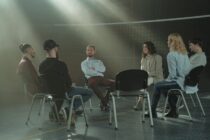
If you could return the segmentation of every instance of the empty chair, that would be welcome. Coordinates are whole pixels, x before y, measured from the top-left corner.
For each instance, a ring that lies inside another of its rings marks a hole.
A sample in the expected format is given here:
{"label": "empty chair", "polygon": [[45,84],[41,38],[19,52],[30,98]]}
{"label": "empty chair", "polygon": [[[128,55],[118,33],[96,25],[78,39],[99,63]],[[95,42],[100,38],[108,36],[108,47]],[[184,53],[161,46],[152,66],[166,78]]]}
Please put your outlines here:
{"label": "empty chair", "polygon": [[[116,88],[118,95],[116,96],[126,96],[124,97],[135,96],[137,97],[142,96],[143,98],[142,106],[143,104],[142,110],[143,108],[142,117],[142,122],[146,121],[145,120],[145,115],[144,117],[145,111],[145,99],[147,99],[148,109],[149,107],[150,119],[150,123],[152,127],[154,125],[151,111],[150,98],[149,94],[147,90],[147,83],[148,75],[146,71],[137,69],[129,69],[131,70],[127,70],[123,71],[116,75]],[[125,91],[125,93],[121,93],[120,91]],[[137,92],[134,92],[135,91]],[[114,106],[115,108],[115,105]]]}

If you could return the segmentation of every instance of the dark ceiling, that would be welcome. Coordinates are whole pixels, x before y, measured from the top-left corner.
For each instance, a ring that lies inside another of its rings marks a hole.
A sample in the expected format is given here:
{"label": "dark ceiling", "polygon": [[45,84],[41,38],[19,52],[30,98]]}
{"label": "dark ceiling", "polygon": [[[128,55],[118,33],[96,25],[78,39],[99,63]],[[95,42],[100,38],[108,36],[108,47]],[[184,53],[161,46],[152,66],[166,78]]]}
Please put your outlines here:
{"label": "dark ceiling", "polygon": [[[135,21],[138,20],[145,20],[154,19],[180,17],[188,16],[205,15],[210,14],[210,0],[200,0],[202,1],[194,0],[175,0],[177,1],[171,0],[103,0],[108,1],[112,4],[120,9]],[[19,0],[15,2],[17,2],[19,6],[33,24],[65,24],[66,20],[61,15],[50,3],[51,0]],[[102,0],[77,0],[92,14],[96,17],[98,22],[117,22],[121,20],[112,15],[112,10],[108,10],[100,5],[96,2]],[[80,12],[79,16],[85,16],[86,13],[82,13],[82,11],[77,11]],[[73,0],[69,0],[70,3]]]}

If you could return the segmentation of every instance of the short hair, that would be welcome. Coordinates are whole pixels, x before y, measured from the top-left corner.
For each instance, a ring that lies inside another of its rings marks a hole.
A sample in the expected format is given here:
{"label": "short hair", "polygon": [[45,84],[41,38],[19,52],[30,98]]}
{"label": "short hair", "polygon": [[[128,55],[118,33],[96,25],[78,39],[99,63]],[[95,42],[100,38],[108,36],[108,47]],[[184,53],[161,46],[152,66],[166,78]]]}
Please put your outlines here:
{"label": "short hair", "polygon": [[197,44],[201,47],[203,46],[203,41],[199,38],[193,38],[189,40],[188,43]]}
{"label": "short hair", "polygon": [[50,39],[49,39],[45,41],[43,45],[43,49],[47,51],[49,51],[54,48],[56,47],[60,47],[59,46],[54,40]]}
{"label": "short hair", "polygon": [[31,48],[31,45],[29,44],[24,44],[26,43],[19,45],[19,48],[22,53],[26,53],[26,50],[29,48]]}
{"label": "short hair", "polygon": [[93,48],[95,51],[96,47],[94,45],[90,44],[85,48]]}
{"label": "short hair", "polygon": [[142,44],[145,44],[147,46],[147,50],[148,49],[150,54],[155,54],[156,53],[156,49],[153,42],[149,41],[146,41]]}

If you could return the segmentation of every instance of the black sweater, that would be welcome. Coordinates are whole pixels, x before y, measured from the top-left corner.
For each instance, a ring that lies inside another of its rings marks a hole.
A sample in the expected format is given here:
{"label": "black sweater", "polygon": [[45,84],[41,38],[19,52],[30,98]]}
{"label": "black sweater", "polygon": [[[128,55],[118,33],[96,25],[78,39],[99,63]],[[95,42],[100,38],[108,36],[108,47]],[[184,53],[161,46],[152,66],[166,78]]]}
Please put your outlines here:
{"label": "black sweater", "polygon": [[48,92],[50,92],[52,94],[56,94],[56,96],[60,97],[64,97],[65,95],[64,93],[70,88],[71,88],[72,83],[68,70],[67,65],[63,62],[59,60],[56,58],[47,58],[40,64],[39,69],[39,70],[41,77],[45,82],[45,87],[47,87]]}

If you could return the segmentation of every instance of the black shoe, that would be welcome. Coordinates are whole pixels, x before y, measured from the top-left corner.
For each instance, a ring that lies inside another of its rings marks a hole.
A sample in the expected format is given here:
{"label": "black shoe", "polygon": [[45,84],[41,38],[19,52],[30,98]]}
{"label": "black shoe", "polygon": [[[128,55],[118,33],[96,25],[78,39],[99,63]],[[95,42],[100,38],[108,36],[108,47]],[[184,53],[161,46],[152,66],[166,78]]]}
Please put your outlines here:
{"label": "black shoe", "polygon": [[62,122],[66,122],[67,120],[67,118],[63,115],[65,114],[58,114],[59,116],[59,121]]}
{"label": "black shoe", "polygon": [[[157,118],[157,113],[155,112],[156,113],[152,113],[152,117],[155,118]],[[150,114],[149,113],[145,113],[145,117],[149,118],[150,116]]]}
{"label": "black shoe", "polygon": [[82,115],[83,111],[84,110],[77,110],[75,111],[76,115]]}
{"label": "black shoe", "polygon": [[170,111],[169,113],[165,115],[165,117],[176,118],[178,118],[178,113],[175,111]]}
{"label": "black shoe", "polygon": [[107,112],[111,109],[110,108],[108,104],[106,105],[102,105],[101,103],[100,107],[102,112],[103,111]]}

